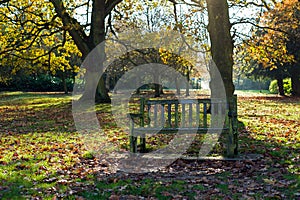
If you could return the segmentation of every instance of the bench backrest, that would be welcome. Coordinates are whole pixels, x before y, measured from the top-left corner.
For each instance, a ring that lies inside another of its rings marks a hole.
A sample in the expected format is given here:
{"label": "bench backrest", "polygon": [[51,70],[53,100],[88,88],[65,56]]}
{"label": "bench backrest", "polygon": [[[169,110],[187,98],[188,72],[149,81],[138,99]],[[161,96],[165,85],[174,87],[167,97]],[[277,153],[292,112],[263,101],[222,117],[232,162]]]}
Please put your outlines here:
{"label": "bench backrest", "polygon": [[[176,128],[198,128],[196,127],[206,128],[210,127],[213,119],[211,113],[215,116],[223,116],[223,121],[215,122],[218,123],[222,123],[222,125],[227,126],[226,119],[224,122],[224,115],[226,118],[231,115],[236,114],[236,95],[234,98],[227,101],[222,99],[195,99],[173,100],[142,99],[140,101],[140,113],[144,115],[140,125],[143,127],[153,127]],[[231,111],[229,111],[229,101],[232,105]]]}

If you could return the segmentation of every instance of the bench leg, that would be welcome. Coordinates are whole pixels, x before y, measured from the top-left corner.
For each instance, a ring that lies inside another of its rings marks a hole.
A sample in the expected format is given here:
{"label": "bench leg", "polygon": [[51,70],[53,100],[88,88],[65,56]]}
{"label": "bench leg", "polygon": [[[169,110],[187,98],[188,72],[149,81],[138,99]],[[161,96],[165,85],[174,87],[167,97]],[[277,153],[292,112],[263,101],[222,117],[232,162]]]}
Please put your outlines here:
{"label": "bench leg", "polygon": [[144,153],[146,152],[146,141],[145,134],[140,137],[140,142],[141,152]]}
{"label": "bench leg", "polygon": [[229,119],[229,131],[227,133],[227,149],[226,151],[227,157],[231,158],[234,157],[234,152],[235,146],[234,137],[233,130],[232,121],[233,120]]}
{"label": "bench leg", "polygon": [[135,153],[137,152],[137,138],[138,137],[134,136],[134,130],[133,132],[134,128],[134,124],[133,120],[131,120],[130,125],[130,138],[129,136],[130,144],[130,152]]}
{"label": "bench leg", "polygon": [[137,152],[137,137],[133,136],[130,136],[130,152],[135,153]]}

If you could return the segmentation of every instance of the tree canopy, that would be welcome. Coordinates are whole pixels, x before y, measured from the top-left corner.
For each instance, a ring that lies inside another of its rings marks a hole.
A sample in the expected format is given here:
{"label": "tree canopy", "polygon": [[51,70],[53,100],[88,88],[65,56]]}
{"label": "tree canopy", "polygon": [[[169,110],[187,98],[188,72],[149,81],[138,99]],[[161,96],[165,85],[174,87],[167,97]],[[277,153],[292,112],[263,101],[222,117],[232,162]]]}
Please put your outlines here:
{"label": "tree canopy", "polygon": [[[147,32],[165,30],[175,30],[186,36],[191,37],[199,43],[198,47],[210,52],[223,78],[226,88],[227,95],[232,95],[234,91],[232,80],[233,50],[236,44],[240,42],[243,36],[243,31],[237,29],[240,24],[250,24],[257,28],[252,28],[252,37],[244,42],[243,46],[236,46],[243,51],[237,51],[246,66],[259,66],[251,72],[268,71],[269,75],[275,77],[279,74],[292,78],[294,85],[293,90],[296,95],[299,77],[291,76],[298,72],[299,54],[298,48],[299,32],[299,3],[294,0],[286,0],[281,2],[264,0],[256,1],[217,0],[197,1],[176,0],[162,1],[110,0],[88,0],[82,1],[72,0],[68,1],[56,0],[50,0],[46,2],[38,0],[26,1],[13,1],[5,0],[0,2],[1,50],[0,48],[1,64],[4,74],[15,74],[22,69],[30,74],[44,72],[56,76],[65,77],[73,74],[70,78],[77,72],[79,63],[78,58],[84,59],[97,45],[109,38],[117,38],[119,33],[132,28],[141,28]],[[104,78],[102,76],[98,83],[98,88],[96,92],[96,99],[100,102],[106,102],[110,101]],[[240,16],[236,13],[229,13],[234,10],[250,9],[264,12],[257,17]],[[86,69],[86,81],[93,73],[93,69]],[[85,84],[88,95],[92,91],[88,91],[89,85],[88,80]],[[190,48],[197,51],[191,44]],[[105,60],[105,53],[101,59]],[[83,99],[89,96],[84,94]],[[3,82],[5,77],[1,76]]]}
{"label": "tree canopy", "polygon": [[253,62],[248,66],[252,66],[251,72],[255,74],[267,76],[278,80],[278,83],[282,85],[282,80],[287,77],[292,77],[292,88],[293,94],[299,96],[300,94],[299,88],[300,84],[300,76],[298,75],[300,71],[299,62],[299,41],[300,37],[299,32],[299,17],[300,5],[298,1],[292,0],[285,0],[280,2],[276,2],[273,8],[269,8],[269,11],[264,12],[250,40],[247,40],[243,45],[244,51],[240,51],[244,59]]}

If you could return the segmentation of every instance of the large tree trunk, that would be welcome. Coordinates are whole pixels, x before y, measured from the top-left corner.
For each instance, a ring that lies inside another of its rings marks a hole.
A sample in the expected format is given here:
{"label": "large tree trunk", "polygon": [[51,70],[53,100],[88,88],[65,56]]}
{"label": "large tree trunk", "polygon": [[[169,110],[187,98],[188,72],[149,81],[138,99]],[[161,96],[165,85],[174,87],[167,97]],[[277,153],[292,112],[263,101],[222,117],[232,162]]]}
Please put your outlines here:
{"label": "large tree trunk", "polygon": [[[209,20],[209,24],[208,29],[210,37],[212,58],[216,65],[216,67],[210,67],[211,83],[210,81],[211,93],[211,98],[225,98],[226,93],[226,96],[229,100],[229,112],[230,118],[228,123],[232,126],[231,127],[227,135],[227,148],[226,152],[227,156],[232,157],[237,153],[237,132],[236,128],[237,124],[233,124],[233,120],[236,116],[235,110],[234,108],[235,104],[233,99],[234,87],[232,79],[233,67],[233,42],[230,33],[231,23],[230,25],[229,16],[228,5],[227,0],[206,0],[208,9]],[[222,83],[222,79],[224,84],[225,90],[225,95],[222,91]],[[211,112],[213,117],[214,115],[215,109],[212,108]],[[212,119],[212,123],[215,124],[214,119]],[[216,123],[218,123],[218,118],[216,118]],[[220,75],[217,74],[219,70]]]}
{"label": "large tree trunk", "polygon": [[[233,63],[233,42],[230,33],[231,23],[230,25],[227,0],[206,0],[208,9],[209,20],[209,24],[208,28],[210,37],[211,45],[211,49],[212,57],[222,77],[224,84],[227,98],[232,98],[234,91],[234,87],[232,79]],[[211,89],[212,96],[218,96],[218,90],[219,84],[214,84]],[[212,80],[217,72],[212,72]]]}
{"label": "large tree trunk", "polygon": [[[81,52],[82,54],[82,58],[85,59],[94,48],[101,43],[105,41],[105,19],[107,15],[111,12],[116,5],[123,0],[93,0],[93,3],[90,35],[87,35],[85,31],[85,26],[80,24],[76,19],[69,15],[66,8],[61,0],[50,0],[54,7],[57,14],[62,20],[65,29],[67,29],[70,35]],[[89,79],[93,76],[92,73],[96,73],[103,72],[103,62],[105,59],[105,50],[106,49],[102,48],[100,54],[103,56],[97,64],[96,67],[101,69],[92,69],[96,66],[87,66],[85,90],[80,100],[90,99],[89,100],[93,97],[98,102],[110,102],[110,98],[102,76],[99,81]],[[96,83],[97,89],[91,85]]]}
{"label": "large tree trunk", "polygon": [[295,96],[300,96],[300,76],[299,71],[298,73],[294,73],[291,78],[292,88],[292,95]]}
{"label": "large tree trunk", "polygon": [[[105,0],[94,0],[93,3],[92,14],[91,25],[90,42],[93,46],[94,49],[98,44],[105,42],[105,17],[106,19],[105,12],[106,14],[105,5]],[[107,103],[111,102],[110,97],[109,97],[107,88],[105,86],[104,76],[101,76],[99,81],[97,87],[95,98],[96,102],[99,103]],[[105,46],[101,45],[99,49],[100,53],[99,63],[96,64],[100,67],[100,72],[104,73],[104,69],[103,64],[106,58],[105,50]]]}

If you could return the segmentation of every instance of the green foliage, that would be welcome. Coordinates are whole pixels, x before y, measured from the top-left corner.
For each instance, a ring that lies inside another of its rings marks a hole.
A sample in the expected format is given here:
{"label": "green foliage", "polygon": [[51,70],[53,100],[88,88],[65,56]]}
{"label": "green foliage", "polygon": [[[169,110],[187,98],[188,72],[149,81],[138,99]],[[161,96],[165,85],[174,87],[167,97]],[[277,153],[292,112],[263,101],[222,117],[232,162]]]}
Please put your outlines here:
{"label": "green foliage", "polygon": [[[300,70],[299,65],[299,41],[300,37],[299,30],[300,29],[299,22],[300,3],[296,0],[283,0],[281,1],[273,1],[274,5],[261,15],[258,15],[260,19],[257,19],[258,25],[257,27],[253,29],[251,38],[238,48],[237,53],[241,63],[239,66],[247,66],[246,72],[251,75],[267,77],[274,79],[292,77],[293,82]],[[272,93],[278,93],[276,83],[272,83],[271,87]],[[288,94],[291,92],[288,85],[285,88],[285,93]],[[293,96],[300,92],[293,91]],[[293,83],[293,85],[297,85],[297,83]],[[241,70],[237,73],[241,73]],[[300,86],[296,86],[297,89]]]}
{"label": "green foliage", "polygon": [[[8,81],[4,82],[0,82],[0,91],[6,91],[4,90],[13,91],[40,91],[38,92],[47,91],[62,91],[64,90],[63,83],[62,79],[59,77],[50,75],[50,74],[29,75],[23,74],[18,73],[17,75],[11,77]],[[73,87],[73,79],[71,78],[67,78],[66,81],[68,91],[72,91]]]}
{"label": "green foliage", "polygon": [[269,88],[270,93],[275,94],[279,93],[278,92],[278,87],[277,80],[272,80],[274,81],[271,81]]}
{"label": "green foliage", "polygon": [[81,55],[71,37],[66,30],[62,28],[62,21],[55,15],[53,5],[48,1],[27,1],[22,0],[18,1],[5,1],[1,3],[0,10],[0,39],[1,43],[0,54],[0,86],[2,91],[5,88],[9,90],[51,91],[63,90],[61,74],[65,74],[66,78],[73,77],[69,75],[78,71],[80,63],[78,61]]}
{"label": "green foliage", "polygon": [[269,88],[270,81],[266,78],[262,79],[254,79],[253,77],[249,78],[244,77],[238,80],[234,80],[235,89],[238,90],[268,90]]}
{"label": "green foliage", "polygon": [[[284,92],[286,94],[291,94],[292,91],[291,80],[290,78],[287,78],[283,80]],[[279,90],[278,92],[278,87],[277,80],[273,80],[273,82],[272,80],[269,86],[269,89],[270,93],[274,94],[278,94]]]}

